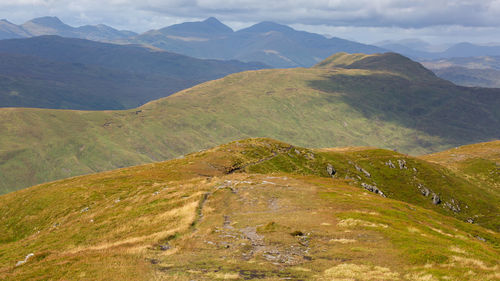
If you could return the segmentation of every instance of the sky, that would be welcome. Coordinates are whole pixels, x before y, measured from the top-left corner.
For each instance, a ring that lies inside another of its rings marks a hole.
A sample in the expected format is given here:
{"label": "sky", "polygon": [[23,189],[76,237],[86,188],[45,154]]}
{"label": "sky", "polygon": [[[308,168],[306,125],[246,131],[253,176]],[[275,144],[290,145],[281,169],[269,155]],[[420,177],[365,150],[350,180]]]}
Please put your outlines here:
{"label": "sky", "polygon": [[187,21],[197,21],[213,16],[236,30],[263,21],[271,21],[292,26],[297,29],[369,43],[410,38],[416,38],[427,41],[435,45],[449,44],[466,41],[481,44],[500,42],[500,0],[318,0],[106,0],[80,0],[76,1],[60,0],[0,0],[0,17],[19,24],[36,17],[45,16],[57,16],[66,23],[74,26],[103,23],[119,29],[124,29],[141,32]]}

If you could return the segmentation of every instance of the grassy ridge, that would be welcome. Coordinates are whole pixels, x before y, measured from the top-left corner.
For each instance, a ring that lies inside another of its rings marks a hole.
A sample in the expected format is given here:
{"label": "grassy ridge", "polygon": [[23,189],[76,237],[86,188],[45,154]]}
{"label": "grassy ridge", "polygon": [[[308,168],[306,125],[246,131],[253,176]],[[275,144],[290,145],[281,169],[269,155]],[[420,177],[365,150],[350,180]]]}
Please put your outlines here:
{"label": "grassy ridge", "polygon": [[[124,111],[88,112],[22,109],[0,109],[0,129],[5,133],[0,136],[0,178],[0,190],[6,192],[49,180],[171,158],[196,150],[247,137],[271,137],[298,145],[314,147],[353,146],[374,146],[397,150],[412,154],[422,154],[446,149],[453,146],[492,139],[499,136],[499,119],[500,95],[498,91],[462,88],[438,79],[406,59],[391,54],[364,58],[357,61],[358,69],[324,67],[252,71],[229,75],[225,78],[205,83],[153,102],[136,109]],[[402,61],[411,72],[400,73],[387,71],[395,61]]]}
{"label": "grassy ridge", "polygon": [[[37,186],[0,196],[0,228],[8,230],[0,233],[0,278],[8,280],[30,279],[129,280],[167,279],[172,280],[275,279],[284,278],[318,280],[353,278],[360,280],[459,280],[466,275],[468,280],[496,280],[498,270],[499,232],[452,218],[454,214],[413,198],[419,191],[409,184],[414,175],[405,170],[377,171],[384,169],[386,159],[406,159],[409,168],[418,167],[418,178],[430,188],[439,188],[443,196],[447,192],[470,205],[470,212],[483,212],[498,199],[477,197],[477,206],[459,191],[454,184],[467,180],[458,176],[455,182],[443,186],[439,179],[450,175],[450,171],[425,161],[388,151],[375,149],[311,150],[268,139],[250,139],[235,142],[173,160],[58,181]],[[361,180],[372,180],[391,198],[399,197],[399,201],[373,194],[360,187]],[[326,165],[331,164],[338,170],[335,179],[327,175]],[[14,266],[29,253],[35,254],[25,265]],[[354,167],[353,163],[372,173],[370,178]]]}
{"label": "grassy ridge", "polygon": [[491,142],[468,145],[441,152],[423,156],[422,159],[440,164],[453,170],[457,173],[464,175],[473,181],[493,188],[497,191],[500,186],[500,140]]}

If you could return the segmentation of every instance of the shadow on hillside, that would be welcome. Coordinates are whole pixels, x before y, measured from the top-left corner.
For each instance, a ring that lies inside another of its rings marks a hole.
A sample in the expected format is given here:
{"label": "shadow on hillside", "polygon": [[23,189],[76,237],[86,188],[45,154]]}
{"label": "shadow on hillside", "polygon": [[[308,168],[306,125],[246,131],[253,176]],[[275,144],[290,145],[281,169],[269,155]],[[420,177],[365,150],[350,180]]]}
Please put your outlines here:
{"label": "shadow on hillside", "polygon": [[[487,89],[460,87],[443,80],[427,81],[411,81],[399,76],[386,74],[358,75],[332,74],[334,75],[326,75],[321,79],[308,81],[308,85],[314,89],[328,93],[342,93],[342,95],[324,96],[328,103],[333,99],[345,103],[362,114],[367,118],[397,123],[405,127],[416,129],[430,135],[440,137],[448,143],[454,145],[458,145],[495,139],[500,139],[500,89]],[[421,143],[424,148],[432,144]]]}

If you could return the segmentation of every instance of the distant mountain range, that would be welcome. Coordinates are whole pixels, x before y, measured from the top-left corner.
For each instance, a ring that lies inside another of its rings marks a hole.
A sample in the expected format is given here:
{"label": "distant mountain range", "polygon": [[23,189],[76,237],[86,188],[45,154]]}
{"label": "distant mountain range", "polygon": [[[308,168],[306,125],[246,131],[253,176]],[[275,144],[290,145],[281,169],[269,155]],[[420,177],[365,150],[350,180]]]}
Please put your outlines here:
{"label": "distant mountain range", "polygon": [[385,49],[390,50],[420,61],[425,60],[431,60],[443,58],[459,58],[470,57],[493,56],[500,56],[500,46],[483,46],[465,42],[455,44],[442,51],[437,52],[429,51],[431,45],[424,41],[418,40],[402,40],[398,41],[385,41],[375,44],[378,46]]}
{"label": "distant mountain range", "polygon": [[167,27],[162,29],[150,31],[130,39],[132,42],[151,45],[163,49],[196,57],[224,59],[235,59],[243,61],[259,61],[275,67],[307,67],[315,64],[336,52],[361,53],[378,53],[387,51],[384,49],[338,38],[329,39],[321,35],[295,30],[287,26],[271,22],[262,22],[236,32],[213,17],[203,21],[184,23]]}
{"label": "distant mountain range", "polygon": [[190,22],[174,25],[157,30],[152,30],[139,35],[129,31],[120,31],[104,25],[84,26],[75,28],[65,24],[56,17],[44,17],[31,20],[21,25],[16,25],[4,20],[0,21],[0,39],[32,37],[42,35],[55,35],[100,41],[120,43],[131,43],[144,44],[165,50],[194,57],[208,59],[240,60],[247,62],[258,61],[274,67],[286,67],[311,66],[332,54],[338,52],[361,53],[377,53],[387,51],[381,48],[338,38],[329,39],[321,35],[295,30],[287,26],[269,22],[263,22],[236,32],[213,17],[199,22]]}
{"label": "distant mountain range", "polygon": [[125,44],[131,43],[148,45],[168,51],[204,59],[233,59],[248,62],[259,61],[267,65],[280,68],[297,67],[309,67],[324,59],[333,53],[339,52],[372,54],[393,51],[419,61],[424,60],[443,58],[489,56],[500,56],[500,46],[481,46],[465,42],[454,45],[443,51],[435,52],[429,43],[418,39],[407,39],[395,41],[383,41],[373,45],[369,45],[334,37],[329,39],[322,35],[296,30],[288,26],[270,22],[262,22],[249,27],[236,31],[212,17],[202,21],[177,24],[156,30],[152,30],[139,34],[130,31],[118,30],[105,25],[89,25],[78,27],[73,27],[64,23],[56,17],[41,17],[29,21],[21,25],[16,25],[6,20],[0,20],[0,39],[23,38],[45,35],[51,35]]}
{"label": "distant mountain range", "polygon": [[453,58],[422,61],[422,64],[433,71],[441,78],[451,81],[457,85],[468,86],[483,87],[500,88],[500,56],[483,56],[481,57],[459,57]]}
{"label": "distant mountain range", "polygon": [[201,60],[164,51],[160,51],[133,45],[118,45],[73,38],[65,38],[57,36],[40,36],[35,38],[0,40],[0,107],[31,107],[61,109],[78,109],[93,110],[133,108],[152,100],[160,98],[202,82],[222,77],[228,74],[245,70],[260,69],[267,66],[259,63],[245,63],[233,61]]}
{"label": "distant mountain range", "polygon": [[5,39],[24,38],[45,35],[56,35],[73,38],[79,38],[98,41],[110,41],[127,38],[136,35],[136,33],[129,31],[117,30],[111,27],[102,24],[96,25],[87,25],[79,27],[72,27],[64,23],[56,17],[42,17],[33,19],[21,25],[16,25],[4,19],[0,21],[0,39]]}

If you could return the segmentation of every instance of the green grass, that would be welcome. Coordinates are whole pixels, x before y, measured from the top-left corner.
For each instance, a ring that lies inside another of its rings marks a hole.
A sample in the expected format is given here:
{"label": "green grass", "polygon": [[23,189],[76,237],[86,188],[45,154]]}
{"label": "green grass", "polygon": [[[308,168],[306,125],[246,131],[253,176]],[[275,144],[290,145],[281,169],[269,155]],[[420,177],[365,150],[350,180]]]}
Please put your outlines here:
{"label": "green grass", "polygon": [[[183,154],[238,139],[250,137],[270,137],[306,147],[374,146],[416,155],[443,150],[458,145],[498,138],[500,96],[495,92],[460,88],[429,75],[426,70],[406,59],[392,55],[380,55],[354,61],[349,67],[358,64],[359,69],[322,67],[243,72],[205,83],[163,99],[152,102],[134,110],[94,112],[24,109],[0,109],[0,190],[4,193],[51,180],[173,158]],[[402,68],[409,69],[409,72],[398,72]]]}
{"label": "green grass", "polygon": [[[66,179],[36,186],[0,196],[0,240],[0,279],[5,280],[193,280],[218,280],[243,278],[327,280],[347,277],[362,280],[460,280],[466,275],[468,280],[497,280],[500,239],[494,221],[471,224],[464,222],[462,217],[421,200],[413,182],[414,172],[399,169],[385,170],[387,159],[405,159],[409,168],[418,167],[416,178],[427,186],[454,197],[469,204],[471,213],[498,212],[494,195],[477,197],[482,191],[469,188],[474,200],[461,193],[461,183],[473,185],[466,177],[433,163],[386,150],[366,148],[332,149],[308,149],[269,139],[247,139],[190,154],[180,159]],[[359,185],[361,181],[373,182],[390,197],[386,198],[366,191]],[[29,253],[36,255],[25,264],[17,267],[16,263]],[[327,163],[333,165],[337,172],[333,179],[326,174]],[[355,164],[371,173],[371,178],[356,169]],[[159,245],[169,245],[164,252]],[[346,175],[358,180],[345,180]]]}

